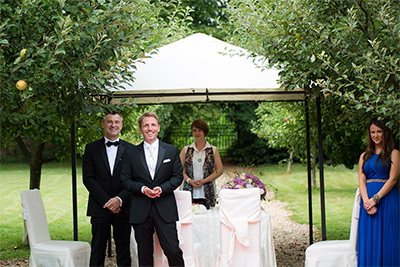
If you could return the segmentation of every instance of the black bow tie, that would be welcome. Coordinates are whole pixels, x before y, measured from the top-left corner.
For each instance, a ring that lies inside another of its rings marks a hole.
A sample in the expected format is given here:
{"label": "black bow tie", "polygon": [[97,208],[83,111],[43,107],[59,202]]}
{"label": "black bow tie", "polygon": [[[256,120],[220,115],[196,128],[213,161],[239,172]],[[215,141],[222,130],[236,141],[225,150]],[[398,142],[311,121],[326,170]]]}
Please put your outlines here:
{"label": "black bow tie", "polygon": [[118,146],[119,145],[119,141],[116,141],[114,142],[109,141],[106,143],[107,147],[113,146],[111,145]]}

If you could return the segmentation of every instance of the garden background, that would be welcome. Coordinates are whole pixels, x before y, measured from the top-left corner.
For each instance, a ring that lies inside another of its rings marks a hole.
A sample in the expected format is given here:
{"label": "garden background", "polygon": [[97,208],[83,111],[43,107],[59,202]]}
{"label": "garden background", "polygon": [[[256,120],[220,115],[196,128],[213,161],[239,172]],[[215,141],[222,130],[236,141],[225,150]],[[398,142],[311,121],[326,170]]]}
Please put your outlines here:
{"label": "garden background", "polygon": [[[305,125],[304,102],[258,102],[205,104],[207,103],[142,106],[136,105],[134,99],[124,99],[118,105],[109,105],[107,99],[113,97],[108,88],[118,85],[121,80],[134,82],[134,72],[128,71],[128,67],[154,49],[198,32],[206,33],[252,52],[252,56],[264,56],[267,61],[255,62],[262,70],[273,66],[280,69],[280,82],[283,89],[303,88],[310,98],[310,124],[312,163],[314,169],[318,165],[317,126],[315,96],[321,97],[321,106],[327,214],[327,239],[345,239],[350,225],[344,210],[351,205],[357,180],[354,168],[366,146],[366,125],[373,118],[385,119],[392,130],[397,148],[400,140],[400,13],[397,0],[328,1],[282,0],[243,1],[239,0],[129,1],[0,0],[0,95],[1,195],[4,200],[1,215],[1,257],[27,257],[28,253],[19,240],[21,229],[19,191],[39,187],[43,193],[53,238],[71,239],[72,215],[68,210],[71,203],[70,195],[71,125],[76,125],[76,142],[78,163],[86,144],[102,137],[101,118],[105,111],[117,110],[124,115],[123,138],[133,143],[141,142],[136,120],[144,111],[153,110],[159,114],[161,126],[160,139],[181,146],[190,140],[178,141],[178,135],[190,136],[189,124],[195,119],[203,119],[224,139],[234,143],[221,143],[210,134],[210,141],[226,152],[226,162],[235,166],[256,166],[265,181],[278,189],[277,197],[290,203],[289,208],[295,211],[293,219],[302,222],[306,205],[305,142]],[[319,177],[313,173],[314,222],[318,228]],[[87,196],[79,183],[79,225],[85,225],[84,207]],[[18,80],[24,80],[28,87],[16,89]],[[59,203],[53,200],[61,195],[66,202]],[[80,228],[82,239],[87,238],[87,231]],[[273,176],[275,169],[283,172]]]}

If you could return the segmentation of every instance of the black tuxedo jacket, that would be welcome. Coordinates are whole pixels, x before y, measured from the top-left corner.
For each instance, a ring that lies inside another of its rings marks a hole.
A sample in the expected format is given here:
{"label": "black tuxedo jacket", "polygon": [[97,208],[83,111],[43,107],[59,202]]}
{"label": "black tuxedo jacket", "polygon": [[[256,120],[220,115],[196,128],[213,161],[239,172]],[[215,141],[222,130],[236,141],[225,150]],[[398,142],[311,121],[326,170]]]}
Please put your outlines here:
{"label": "black tuxedo jacket", "polygon": [[[139,224],[143,223],[148,216],[152,203],[154,203],[160,215],[164,221],[169,223],[179,220],[174,191],[183,181],[182,165],[179,156],[178,147],[159,141],[159,149],[154,179],[152,179],[148,169],[145,157],[143,142],[136,147],[136,152],[133,150],[129,150],[127,155],[128,161],[124,164],[121,176],[121,182],[123,187],[128,191],[132,193],[132,202],[130,218],[130,223]],[[154,199],[149,198],[140,191],[144,185],[152,189],[158,185],[162,190],[161,196]]]}
{"label": "black tuxedo jacket", "polygon": [[121,198],[123,202],[119,215],[123,217],[129,217],[130,208],[132,195],[126,190],[121,187],[120,180],[121,172],[124,161],[126,161],[127,151],[135,148],[134,145],[122,140],[121,139],[118,148],[114,168],[113,175],[111,175],[104,138],[101,139],[86,145],[82,164],[83,178],[83,182],[89,192],[89,198],[88,203],[87,216],[102,217],[106,215],[109,210],[103,207],[109,199],[117,196]]}

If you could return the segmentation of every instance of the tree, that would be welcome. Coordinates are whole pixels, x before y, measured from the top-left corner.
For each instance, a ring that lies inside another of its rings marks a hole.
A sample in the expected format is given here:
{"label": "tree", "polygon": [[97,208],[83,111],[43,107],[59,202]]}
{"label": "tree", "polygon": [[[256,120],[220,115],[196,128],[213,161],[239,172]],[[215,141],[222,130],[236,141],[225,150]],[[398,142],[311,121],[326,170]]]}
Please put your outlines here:
{"label": "tree", "polygon": [[[256,133],[260,137],[265,138],[270,146],[287,149],[290,154],[290,158],[288,164],[288,173],[290,170],[290,165],[292,157],[298,158],[303,162],[307,162],[306,147],[306,129],[304,107],[304,103],[295,102],[291,103],[279,102],[277,103],[263,103],[257,108],[256,113],[258,117],[257,122],[253,124],[252,132]],[[324,144],[324,159],[326,164],[335,166],[343,163],[347,168],[353,168],[354,163],[357,161],[362,150],[365,131],[361,130],[355,131],[349,126],[353,120],[362,121],[362,118],[343,116],[340,112],[342,108],[340,103],[326,103],[333,97],[327,97],[324,101],[322,107],[322,112],[327,113],[331,115],[336,114],[335,118],[331,121],[323,124],[322,128]],[[315,171],[318,161],[316,114],[311,111],[309,115],[310,125],[309,131],[310,133],[311,165],[312,171],[311,175],[312,187],[316,188],[316,175]],[[309,100],[309,110],[315,110],[315,101]],[[331,108],[337,106],[340,108],[334,109]]]}
{"label": "tree", "polygon": [[285,153],[275,148],[268,147],[268,141],[251,132],[252,124],[257,119],[255,111],[259,104],[255,102],[253,103],[238,103],[225,105],[226,118],[235,123],[235,129],[239,135],[237,140],[228,151],[228,155],[232,156],[235,161],[245,165],[258,164],[265,164],[273,162],[278,162],[284,158]]}
{"label": "tree", "polygon": [[[194,120],[201,119],[209,123],[218,122],[223,115],[221,108],[218,104],[200,104],[192,103],[190,104],[182,104],[162,105],[157,108],[157,113],[159,117],[161,126],[160,135],[164,142],[173,143],[171,136],[175,128],[180,128],[185,127],[186,129],[190,129],[190,125]],[[212,125],[210,124],[207,126],[212,127]],[[214,129],[210,128],[210,132]]]}
{"label": "tree", "polygon": [[[372,116],[387,120],[395,135],[400,138],[400,66],[399,61],[400,17],[399,0],[367,0],[353,1],[349,0],[319,1],[304,0],[280,1],[263,0],[259,1],[230,0],[227,11],[235,30],[231,35],[235,43],[269,60],[262,63],[265,68],[274,66],[281,69],[280,78],[283,88],[290,90],[300,87],[306,90],[308,94],[322,96],[323,116],[323,127],[330,130],[325,132],[325,149],[334,153],[331,157],[331,164],[338,163],[334,156],[338,149],[333,141],[340,140],[339,136],[354,143],[346,143],[347,148],[359,144],[361,140],[352,140],[351,133],[359,137],[360,129],[364,129],[367,122]],[[352,162],[343,162],[349,167],[358,161],[351,156]],[[341,160],[345,160],[342,155]]]}
{"label": "tree", "polygon": [[[256,122],[253,122],[252,132],[258,136],[267,140],[268,145],[273,148],[283,148],[287,149],[290,155],[288,161],[287,173],[291,171],[291,164],[295,156],[301,159],[301,152],[305,150],[305,146],[306,142],[305,137],[305,130],[304,123],[305,125],[304,107],[303,103],[291,103],[279,102],[277,103],[267,102],[265,103],[261,103],[256,110],[256,114],[258,118]],[[312,166],[314,170],[315,164],[315,160],[314,160]],[[316,159],[313,152],[312,159]],[[315,148],[315,143],[311,145]]]}
{"label": "tree", "polygon": [[[98,114],[108,110],[116,109],[126,113],[134,107],[131,100],[123,100],[125,105],[120,104],[115,107],[107,104],[112,95],[109,88],[116,87],[121,80],[133,82],[134,73],[130,68],[132,62],[162,43],[168,42],[171,38],[179,38],[186,34],[186,13],[177,12],[171,15],[169,22],[157,19],[161,8],[146,1],[98,0],[87,1],[73,0],[33,0],[29,1],[0,0],[0,46],[1,128],[1,140],[3,145],[17,143],[30,166],[30,188],[40,188],[40,180],[42,164],[55,158],[45,158],[43,153],[48,142],[59,146],[58,157],[69,156],[70,125],[76,121],[82,125],[91,126],[91,122]],[[18,80],[24,80],[27,84],[27,88],[21,91],[17,90],[15,85]],[[23,140],[30,137],[34,139],[35,145],[31,151],[26,145]]]}
{"label": "tree", "polygon": [[[188,26],[195,32],[199,32],[214,36],[215,37],[220,39],[224,39],[226,37],[226,33],[218,27],[222,24],[222,25],[228,26],[228,18],[226,12],[225,13],[226,4],[224,0],[204,0],[200,1],[196,0],[183,0],[178,3],[183,8],[189,10],[192,23]],[[162,13],[162,17],[167,19],[170,13],[174,11],[175,7],[173,6],[169,7],[167,6],[164,13]],[[169,2],[162,0],[152,0],[155,2]]]}

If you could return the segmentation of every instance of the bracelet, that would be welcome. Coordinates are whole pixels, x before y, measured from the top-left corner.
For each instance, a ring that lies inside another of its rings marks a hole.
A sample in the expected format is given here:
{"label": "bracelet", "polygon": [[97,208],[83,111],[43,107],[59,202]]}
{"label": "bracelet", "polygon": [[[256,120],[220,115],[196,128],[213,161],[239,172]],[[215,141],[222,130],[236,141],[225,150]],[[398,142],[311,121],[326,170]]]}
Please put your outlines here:
{"label": "bracelet", "polygon": [[186,181],[188,184],[191,179],[192,178],[190,178],[189,177]]}
{"label": "bracelet", "polygon": [[372,197],[376,204],[377,206],[379,204],[381,200],[378,194],[374,194]]}

